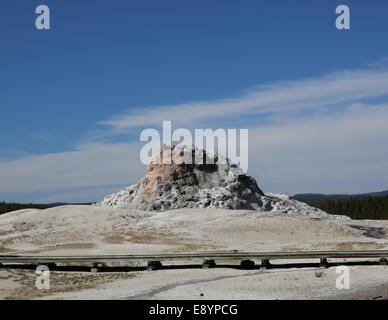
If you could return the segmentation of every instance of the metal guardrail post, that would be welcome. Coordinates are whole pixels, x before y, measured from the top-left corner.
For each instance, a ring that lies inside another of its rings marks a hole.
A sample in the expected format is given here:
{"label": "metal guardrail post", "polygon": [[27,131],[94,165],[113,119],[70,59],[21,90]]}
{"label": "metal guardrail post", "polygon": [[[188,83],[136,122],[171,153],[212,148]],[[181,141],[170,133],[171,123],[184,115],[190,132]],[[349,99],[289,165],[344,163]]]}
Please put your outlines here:
{"label": "metal guardrail post", "polygon": [[216,265],[215,260],[204,260],[203,265],[202,263],[202,267],[203,269],[214,268]]}
{"label": "metal guardrail post", "polygon": [[321,257],[320,260],[319,267],[324,268],[328,268],[329,264],[327,258],[325,257]]}
{"label": "metal guardrail post", "polygon": [[260,270],[261,269],[269,269],[271,266],[269,259],[265,259],[261,260]]}
{"label": "metal guardrail post", "polygon": [[157,270],[162,268],[162,263],[159,261],[148,261],[147,266],[147,270]]}
{"label": "metal guardrail post", "polygon": [[251,260],[247,259],[249,260],[242,260],[240,264],[241,267],[245,269],[250,269],[255,267],[255,262]]}

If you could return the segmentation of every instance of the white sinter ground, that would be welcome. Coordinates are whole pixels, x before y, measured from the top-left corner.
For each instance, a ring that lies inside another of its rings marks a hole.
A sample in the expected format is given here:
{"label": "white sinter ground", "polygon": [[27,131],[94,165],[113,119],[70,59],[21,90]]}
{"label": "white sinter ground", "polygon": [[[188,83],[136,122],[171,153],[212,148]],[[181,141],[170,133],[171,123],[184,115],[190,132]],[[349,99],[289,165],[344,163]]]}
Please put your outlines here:
{"label": "white sinter ground", "polygon": [[[220,157],[216,156],[215,165],[163,165],[151,162],[143,178],[136,184],[105,198],[96,205],[63,206],[40,210],[35,209],[21,210],[0,215],[0,254],[82,255],[101,254],[148,254],[228,251],[230,247],[241,247],[243,251],[343,250],[388,249],[388,221],[352,220],[347,217],[331,215],[290,198],[285,194],[264,194],[257,185],[254,179],[244,174],[235,166],[228,161],[224,164],[219,163]],[[105,274],[71,276],[59,273],[57,281],[51,282],[58,287],[44,293],[29,287],[26,283],[34,283],[34,271],[14,271],[0,268],[0,298],[34,298],[42,295],[52,298],[150,298],[171,299],[180,298],[197,299],[201,297],[211,299],[309,298],[342,297],[346,294],[361,297],[360,292],[369,297],[374,294],[373,288],[377,288],[383,297],[388,297],[388,281],[386,266],[353,267],[354,292],[338,292],[335,288],[333,268],[316,275],[316,269],[269,271],[223,269],[205,270],[163,270],[152,273],[140,272],[117,275],[121,280],[115,280]],[[79,280],[85,285],[77,285]]]}

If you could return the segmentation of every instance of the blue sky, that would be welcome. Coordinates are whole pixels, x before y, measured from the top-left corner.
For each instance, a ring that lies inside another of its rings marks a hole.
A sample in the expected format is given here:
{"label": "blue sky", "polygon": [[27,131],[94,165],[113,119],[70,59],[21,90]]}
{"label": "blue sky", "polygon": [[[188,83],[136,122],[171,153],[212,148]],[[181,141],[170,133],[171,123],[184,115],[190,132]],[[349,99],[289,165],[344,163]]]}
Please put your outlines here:
{"label": "blue sky", "polygon": [[[58,201],[93,201],[124,186],[136,182],[144,170],[138,156],[140,131],[148,127],[160,127],[162,118],[171,119],[175,127],[202,128],[250,128],[250,172],[266,192],[299,192],[354,193],[388,189],[388,154],[385,150],[388,135],[383,122],[388,114],[388,78],[387,74],[388,54],[388,2],[379,0],[313,1],[164,1],[19,1],[3,0],[0,4],[0,115],[0,200],[45,202]],[[35,25],[35,8],[40,4],[48,5],[51,12],[51,30],[36,30]],[[350,7],[351,29],[339,31],[335,27],[335,7],[343,3]]]}

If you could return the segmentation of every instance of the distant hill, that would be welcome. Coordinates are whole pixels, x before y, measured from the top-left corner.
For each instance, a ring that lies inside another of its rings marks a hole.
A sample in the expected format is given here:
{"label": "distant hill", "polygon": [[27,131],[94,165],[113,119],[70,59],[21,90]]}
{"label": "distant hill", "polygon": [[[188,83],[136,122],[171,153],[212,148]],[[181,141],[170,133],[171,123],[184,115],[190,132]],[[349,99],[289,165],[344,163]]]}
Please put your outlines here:
{"label": "distant hill", "polygon": [[90,205],[95,202],[79,203],[75,203],[59,202],[56,202],[54,203],[43,204],[50,207],[54,207],[68,205]]}
{"label": "distant hill", "polygon": [[350,199],[350,198],[357,199],[371,197],[382,197],[388,195],[388,190],[383,191],[359,194],[319,194],[311,193],[297,194],[291,197],[292,198],[306,203],[310,205],[315,205],[315,206],[324,204],[327,201],[334,201]]}
{"label": "distant hill", "polygon": [[4,202],[0,202],[0,214],[2,214],[13,211],[23,209],[30,209],[34,208],[39,209],[46,209],[52,207],[60,206],[65,205],[88,205],[92,203],[65,203],[61,202],[46,204],[26,203],[5,202],[3,201]]}

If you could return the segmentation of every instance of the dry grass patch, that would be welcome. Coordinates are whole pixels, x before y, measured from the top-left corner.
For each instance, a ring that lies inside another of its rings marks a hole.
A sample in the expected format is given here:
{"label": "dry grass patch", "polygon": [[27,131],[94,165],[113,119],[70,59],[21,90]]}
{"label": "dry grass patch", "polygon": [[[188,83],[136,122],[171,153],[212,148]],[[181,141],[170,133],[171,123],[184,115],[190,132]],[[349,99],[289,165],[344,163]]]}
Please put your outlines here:
{"label": "dry grass patch", "polygon": [[302,249],[299,247],[299,248],[295,246],[287,246],[289,247],[284,247],[279,251],[284,252],[296,252],[304,250]]}
{"label": "dry grass patch", "polygon": [[0,236],[3,236],[8,235],[14,233],[14,231],[4,230],[0,230]]}
{"label": "dry grass patch", "polygon": [[0,247],[0,253],[8,253],[13,251],[15,250],[4,247]]}
{"label": "dry grass patch", "polygon": [[36,229],[36,225],[29,223],[22,222],[14,225],[15,230],[18,232],[23,232]]}
{"label": "dry grass patch", "polygon": [[339,243],[335,244],[335,249],[339,251],[345,251],[350,250],[348,251],[357,250],[373,250],[380,249],[385,247],[385,245],[372,242],[341,242],[343,243]]}
{"label": "dry grass patch", "polygon": [[121,235],[117,234],[112,234],[103,238],[102,241],[103,241],[107,243],[114,244],[118,244],[128,242],[128,239]]}
{"label": "dry grass patch", "polygon": [[19,284],[18,288],[10,291],[6,299],[18,300],[23,299],[29,299],[41,297],[45,297],[49,298],[49,296],[57,293],[74,292],[98,287],[112,282],[116,280],[127,279],[137,276],[135,273],[100,273],[70,272],[64,272],[54,271],[50,272],[50,289],[46,290],[44,289],[40,290],[35,287],[36,276],[33,270],[8,270],[13,280]]}
{"label": "dry grass patch", "polygon": [[78,242],[76,243],[67,243],[53,246],[53,249],[87,249],[94,248],[95,246],[95,244],[90,242]]}
{"label": "dry grass patch", "polygon": [[39,253],[43,251],[51,251],[61,249],[90,249],[95,247],[96,246],[94,243],[86,242],[82,242],[78,243],[73,243],[57,244],[45,246],[40,247],[39,249],[31,250],[25,250],[22,252],[31,254],[35,253]]}
{"label": "dry grass patch", "polygon": [[364,250],[376,250],[381,249],[385,247],[385,245],[381,243],[369,242],[345,241],[343,242],[339,242],[335,243],[331,242],[326,242],[316,243],[312,246],[318,250],[330,250],[343,251]]}
{"label": "dry grass patch", "polygon": [[166,228],[139,227],[135,229],[126,230],[125,235],[130,237],[129,241],[133,243],[162,244],[169,244],[169,241],[177,241],[178,235],[173,233],[170,229]]}

